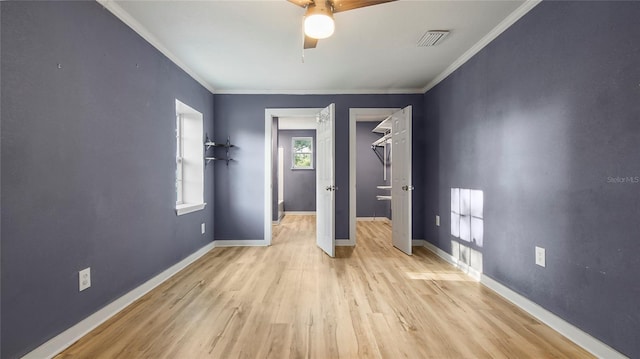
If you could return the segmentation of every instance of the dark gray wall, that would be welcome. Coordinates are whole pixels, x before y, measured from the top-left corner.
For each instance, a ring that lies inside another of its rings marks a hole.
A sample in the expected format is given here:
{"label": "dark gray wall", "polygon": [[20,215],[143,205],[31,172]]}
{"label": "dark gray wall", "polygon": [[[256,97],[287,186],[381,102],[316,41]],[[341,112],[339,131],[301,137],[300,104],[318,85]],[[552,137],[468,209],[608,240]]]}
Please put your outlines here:
{"label": "dark gray wall", "polygon": [[[205,171],[205,201],[209,203],[205,210],[177,217],[175,213],[175,98],[204,113],[205,131],[212,135],[213,96],[96,2],[1,2],[1,40],[3,51],[1,61],[1,187],[2,359],[19,357],[202,247],[213,239],[213,168],[210,164]],[[78,270],[91,266],[92,288],[78,293]],[[208,234],[200,235],[200,222],[207,223]]]}
{"label": "dark gray wall", "polygon": [[[316,130],[281,130],[278,132],[279,146],[283,148],[284,156],[284,207],[285,211],[316,211],[316,173],[315,169],[316,159],[315,144]],[[292,137],[313,137],[313,144],[314,148],[313,159],[313,169],[292,169]]]}
{"label": "dark gray wall", "polygon": [[[349,211],[349,157],[348,153],[349,131],[348,123],[349,108],[392,108],[413,105],[413,130],[417,133],[422,133],[424,124],[423,95],[250,95],[217,94],[214,97],[214,115],[216,132],[226,138],[228,134],[237,145],[234,157],[238,159],[215,173],[216,213],[215,239],[264,239],[264,188],[263,184],[265,171],[264,154],[265,108],[320,108],[332,103],[336,103],[336,160],[335,165],[336,185],[340,188],[336,193],[336,238],[349,238]],[[414,204],[413,208],[414,238],[424,238],[423,202],[415,199],[424,197],[423,188],[417,186],[413,192]],[[413,183],[422,183],[422,160],[425,143],[421,136],[413,136]]]}
{"label": "dark gray wall", "polygon": [[[442,216],[442,227],[429,226],[428,239],[446,251],[450,250],[450,187],[484,189],[484,273],[539,304],[630,357],[640,357],[640,287],[638,277],[640,270],[640,222],[637,217],[640,212],[640,59],[640,2],[611,2],[543,2],[447,79],[426,94],[426,116],[432,129],[438,129],[439,141],[427,140],[428,152],[438,153],[438,167],[430,156],[424,162],[429,168],[426,185],[436,184],[437,192],[432,189],[427,196],[429,217],[438,213]],[[546,269],[534,265],[535,245],[546,248]]]}
{"label": "dark gray wall", "polygon": [[[373,151],[370,144],[381,138],[381,134],[371,132],[380,122],[356,122],[356,195],[357,199],[356,204],[356,217],[384,217],[391,218],[391,201],[378,201],[376,195],[390,195],[391,191],[377,189],[377,186],[390,185],[390,158],[388,159],[387,170],[387,179],[385,182],[383,173],[384,167],[383,163]],[[377,150],[381,156],[384,151],[383,147],[378,147]],[[388,146],[386,155],[390,155]]]}

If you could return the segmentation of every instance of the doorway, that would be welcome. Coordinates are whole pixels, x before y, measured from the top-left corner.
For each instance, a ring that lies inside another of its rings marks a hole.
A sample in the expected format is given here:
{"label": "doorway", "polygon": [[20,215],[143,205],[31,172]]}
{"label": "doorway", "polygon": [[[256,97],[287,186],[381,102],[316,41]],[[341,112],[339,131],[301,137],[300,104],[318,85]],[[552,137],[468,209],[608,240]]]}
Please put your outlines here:
{"label": "doorway", "polygon": [[[370,215],[373,206],[383,214],[389,206],[381,206],[374,201],[389,201],[393,214],[393,232],[392,239],[394,246],[407,254],[411,255],[411,191],[413,187],[411,183],[411,116],[412,109],[409,105],[406,109],[390,108],[350,108],[349,124],[350,146],[349,150],[350,162],[350,213],[349,224],[350,240],[352,245],[356,245],[356,224],[358,217],[366,212]],[[358,161],[358,154],[372,156],[372,149],[380,159],[377,177],[374,182],[358,180],[358,167],[362,167]],[[371,150],[366,146],[362,146],[362,141],[357,139],[359,134],[373,139],[372,135],[362,131],[367,129],[379,133],[370,145]],[[368,204],[368,208],[363,209],[358,203],[358,194],[368,194],[364,199]],[[361,122],[374,123],[368,125]],[[360,142],[360,148],[355,147]],[[360,188],[367,185],[366,189]]]}
{"label": "doorway", "polygon": [[[274,192],[273,185],[278,186],[277,181],[274,185],[274,178],[273,174],[277,169],[274,158],[277,154],[274,155],[273,142],[274,136],[277,136],[277,127],[274,125],[278,118],[316,119],[317,114],[323,109],[319,108],[299,108],[297,109],[290,108],[286,109],[265,109],[265,147],[264,151],[265,155],[265,180],[264,185],[265,197],[264,210],[265,214],[264,229],[264,237],[267,245],[272,245],[272,227],[274,207],[273,196]],[[276,205],[276,211],[278,210]]]}
{"label": "doorway", "polygon": [[278,224],[285,214],[292,215],[315,215],[316,209],[316,119],[307,117],[302,118],[280,117],[273,121],[274,126],[272,140],[272,147],[273,158],[273,195],[274,201],[272,205],[273,212],[272,217],[274,223]]}
{"label": "doorway", "polygon": [[[278,154],[277,147],[274,146],[274,139],[277,135],[277,123],[279,118],[314,119],[316,124],[314,140],[309,136],[291,137],[291,166],[290,170],[308,170],[313,168],[316,179],[315,183],[316,231],[316,244],[332,258],[335,254],[335,189],[334,161],[335,155],[335,129],[334,125],[335,111],[335,105],[331,104],[325,108],[289,109],[265,109],[265,172],[264,235],[266,244],[271,246],[273,237],[272,228],[272,222],[274,218],[274,211],[277,211],[279,206],[274,203],[273,199],[278,197],[274,196],[275,188],[279,187],[274,178],[278,170],[274,164]],[[286,209],[286,198],[283,205]],[[288,156],[284,155],[285,163]]]}

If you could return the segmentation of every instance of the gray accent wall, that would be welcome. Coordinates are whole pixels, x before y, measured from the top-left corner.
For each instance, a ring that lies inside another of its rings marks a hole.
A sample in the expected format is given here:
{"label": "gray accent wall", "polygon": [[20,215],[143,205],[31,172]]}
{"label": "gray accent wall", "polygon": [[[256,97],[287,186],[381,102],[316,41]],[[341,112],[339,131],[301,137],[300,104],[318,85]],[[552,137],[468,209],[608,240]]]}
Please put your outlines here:
{"label": "gray accent wall", "polygon": [[[484,190],[484,240],[483,257],[484,273],[632,358],[640,357],[640,281],[640,239],[640,66],[640,2],[551,2],[544,1],[459,69],[425,95],[427,129],[439,135],[427,137],[427,154],[422,163],[427,170],[425,179],[428,222],[437,214],[441,215],[442,227],[426,226],[427,239],[442,249],[450,252],[450,187],[457,187]],[[534,246],[546,248],[546,269],[534,264]]]}
{"label": "gray accent wall", "polygon": [[[82,1],[10,1],[1,3],[1,145],[1,310],[2,358],[18,358],[211,242],[213,238],[213,174],[220,169],[210,165],[205,168],[205,210],[177,217],[175,211],[175,98],[204,113],[204,132],[213,134],[213,95],[197,83],[98,3]],[[92,286],[83,292],[78,292],[78,271],[91,266]],[[207,233],[201,236],[200,225],[207,223]]]}
{"label": "gray accent wall", "polygon": [[[280,130],[278,133],[278,139],[279,147],[283,147],[284,157],[284,196],[284,211],[316,211],[316,151],[315,153],[316,145],[315,141],[316,135],[316,130]],[[313,157],[313,169],[292,169],[292,137],[312,137],[314,150]]]}
{"label": "gray accent wall", "polygon": [[[264,239],[264,185],[265,167],[264,158],[265,142],[265,108],[323,108],[331,103],[336,103],[335,147],[336,155],[335,169],[336,183],[339,189],[336,193],[336,239],[347,239],[349,235],[349,108],[397,108],[413,105],[413,133],[424,133],[424,99],[423,94],[412,95],[404,94],[374,95],[257,95],[215,94],[214,99],[214,113],[216,133],[225,138],[229,135],[237,147],[234,156],[237,160],[229,164],[229,168],[221,168],[215,171],[215,191],[216,195],[215,208],[215,239],[243,240]],[[424,238],[423,201],[417,200],[424,197],[424,187],[417,186],[413,193],[413,226],[414,238]],[[422,172],[425,143],[425,137],[416,135],[413,138],[413,183],[424,183]]]}
{"label": "gray accent wall", "polygon": [[[371,148],[372,143],[382,137],[381,134],[371,132],[380,122],[356,122],[356,129],[356,217],[384,217],[391,218],[391,201],[378,201],[376,195],[390,195],[392,191],[377,189],[377,186],[387,186],[391,184],[390,161],[388,157],[387,170],[387,181],[384,180],[384,164],[378,157]],[[379,155],[383,155],[384,150],[382,146],[377,148]],[[390,145],[387,146],[387,155],[390,155],[389,149]]]}

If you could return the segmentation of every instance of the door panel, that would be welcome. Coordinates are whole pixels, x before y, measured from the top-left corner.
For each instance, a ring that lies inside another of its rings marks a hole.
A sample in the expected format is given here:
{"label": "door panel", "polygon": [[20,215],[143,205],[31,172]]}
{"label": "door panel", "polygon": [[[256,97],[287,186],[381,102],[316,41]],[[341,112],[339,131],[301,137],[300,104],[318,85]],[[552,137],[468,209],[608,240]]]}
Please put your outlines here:
{"label": "door panel", "polygon": [[335,108],[335,104],[331,104],[321,111],[318,117],[316,139],[317,144],[316,165],[316,174],[317,178],[316,191],[317,207],[316,211],[317,223],[317,245],[330,256],[334,258],[335,252],[335,189],[336,191],[334,173],[335,137],[334,124]]}
{"label": "door panel", "polygon": [[394,246],[410,256],[412,252],[412,192],[413,188],[411,180],[411,166],[412,160],[411,156],[412,138],[411,127],[412,129],[412,107],[408,106],[402,110],[397,112],[392,115],[392,147],[391,151],[392,165],[392,241]]}

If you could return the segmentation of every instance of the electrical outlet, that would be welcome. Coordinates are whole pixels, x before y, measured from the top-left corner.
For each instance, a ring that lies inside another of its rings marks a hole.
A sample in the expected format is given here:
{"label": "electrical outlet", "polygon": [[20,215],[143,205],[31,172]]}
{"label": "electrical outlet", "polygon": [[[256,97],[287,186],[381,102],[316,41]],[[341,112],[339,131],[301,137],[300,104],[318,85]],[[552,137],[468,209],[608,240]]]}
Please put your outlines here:
{"label": "electrical outlet", "polygon": [[440,226],[440,216],[438,215],[436,215],[436,226]]}
{"label": "electrical outlet", "polygon": [[542,267],[546,267],[546,256],[545,249],[541,247],[536,246],[535,249],[535,263],[540,266]]}
{"label": "electrical outlet", "polygon": [[80,271],[79,272],[79,291],[83,291],[91,286],[91,280],[90,267],[87,268]]}
{"label": "electrical outlet", "polygon": [[205,223],[201,223],[201,234],[205,234]]}

